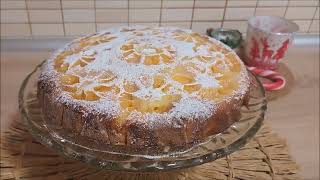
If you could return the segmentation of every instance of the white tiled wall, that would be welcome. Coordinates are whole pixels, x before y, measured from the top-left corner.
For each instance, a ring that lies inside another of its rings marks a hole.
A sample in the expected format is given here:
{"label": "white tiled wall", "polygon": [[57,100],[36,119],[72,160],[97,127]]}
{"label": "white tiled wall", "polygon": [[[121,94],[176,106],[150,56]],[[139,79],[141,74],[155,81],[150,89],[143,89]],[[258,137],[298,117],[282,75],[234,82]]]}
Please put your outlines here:
{"label": "white tiled wall", "polygon": [[190,28],[196,32],[205,33],[206,29],[210,27],[217,28],[219,27],[239,29],[241,32],[245,32],[247,27],[247,19],[255,15],[270,15],[284,17],[293,21],[300,26],[300,33],[319,33],[319,0],[1,0],[1,38],[30,38],[45,37],[76,36],[90,33],[114,26],[119,26],[136,24],[140,24],[150,26],[176,26],[184,28]]}

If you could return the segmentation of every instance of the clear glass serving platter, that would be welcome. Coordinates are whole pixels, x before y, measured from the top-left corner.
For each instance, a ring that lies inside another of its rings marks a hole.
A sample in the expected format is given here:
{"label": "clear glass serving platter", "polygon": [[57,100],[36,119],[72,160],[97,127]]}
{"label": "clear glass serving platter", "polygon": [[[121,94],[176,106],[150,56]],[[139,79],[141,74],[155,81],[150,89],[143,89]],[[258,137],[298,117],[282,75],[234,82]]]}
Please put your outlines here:
{"label": "clear glass serving platter", "polygon": [[222,133],[208,137],[205,141],[190,148],[184,151],[174,152],[165,152],[161,154],[130,153],[119,151],[117,147],[105,149],[92,146],[86,142],[79,142],[72,138],[51,128],[43,118],[42,112],[37,97],[37,83],[40,73],[41,63],[26,77],[21,86],[19,93],[19,106],[22,116],[34,138],[43,144],[63,155],[92,165],[101,168],[110,170],[133,171],[164,171],[195,166],[212,161],[230,154],[246,144],[258,131],[262,124],[267,106],[264,90],[259,80],[254,75],[250,74],[251,79],[250,98],[248,106],[241,107],[241,119],[234,124]]}

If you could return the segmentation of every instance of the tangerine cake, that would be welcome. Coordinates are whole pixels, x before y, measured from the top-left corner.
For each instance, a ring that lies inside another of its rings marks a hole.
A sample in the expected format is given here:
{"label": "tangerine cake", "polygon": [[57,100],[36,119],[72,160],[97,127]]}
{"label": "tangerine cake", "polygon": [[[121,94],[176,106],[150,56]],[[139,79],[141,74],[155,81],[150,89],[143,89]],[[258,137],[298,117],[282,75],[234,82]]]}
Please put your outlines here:
{"label": "tangerine cake", "polygon": [[136,26],[138,27],[124,27],[114,28],[75,40],[59,51],[44,63],[38,83],[38,96],[46,121],[58,126],[71,135],[107,146],[121,146],[125,149],[154,148],[166,150],[177,148],[181,150],[203,141],[209,136],[222,132],[240,118],[240,107],[247,102],[249,87],[249,78],[245,66],[233,51],[215,39],[187,30],[175,28],[153,28]]}

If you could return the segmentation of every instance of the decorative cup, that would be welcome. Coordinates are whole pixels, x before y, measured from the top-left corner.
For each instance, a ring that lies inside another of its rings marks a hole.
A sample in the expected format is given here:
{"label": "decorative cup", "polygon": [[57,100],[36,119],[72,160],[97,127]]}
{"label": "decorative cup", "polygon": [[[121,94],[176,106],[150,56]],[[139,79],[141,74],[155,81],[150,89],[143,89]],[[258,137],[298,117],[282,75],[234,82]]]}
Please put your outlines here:
{"label": "decorative cup", "polygon": [[247,36],[245,44],[245,48],[244,59],[245,63],[249,66],[253,66],[262,69],[268,69],[272,70],[277,69],[279,61],[283,58],[288,48],[293,40],[293,33],[298,31],[299,27],[294,23],[283,18],[272,16],[256,16],[249,19],[248,22]]}

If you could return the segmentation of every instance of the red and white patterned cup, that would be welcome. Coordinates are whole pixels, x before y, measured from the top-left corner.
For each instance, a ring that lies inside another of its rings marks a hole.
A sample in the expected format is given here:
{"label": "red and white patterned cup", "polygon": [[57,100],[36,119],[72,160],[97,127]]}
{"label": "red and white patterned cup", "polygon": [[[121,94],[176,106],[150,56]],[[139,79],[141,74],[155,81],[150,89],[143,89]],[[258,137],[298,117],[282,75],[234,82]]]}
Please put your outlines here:
{"label": "red and white patterned cup", "polygon": [[283,58],[289,46],[293,40],[293,33],[298,31],[299,27],[294,23],[283,18],[272,16],[256,16],[248,19],[248,24],[247,35],[245,45],[245,56],[244,60],[247,65],[255,67],[262,69],[270,69],[272,70],[277,69],[279,61]]}

